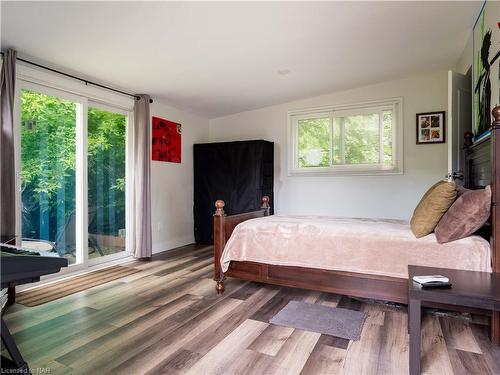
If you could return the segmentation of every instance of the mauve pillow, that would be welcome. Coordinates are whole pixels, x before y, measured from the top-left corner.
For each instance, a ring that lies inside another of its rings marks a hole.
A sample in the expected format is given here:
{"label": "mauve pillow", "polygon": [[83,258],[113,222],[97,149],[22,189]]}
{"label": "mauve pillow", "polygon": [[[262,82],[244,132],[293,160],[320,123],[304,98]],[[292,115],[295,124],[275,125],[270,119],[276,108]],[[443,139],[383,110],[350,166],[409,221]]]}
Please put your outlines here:
{"label": "mauve pillow", "polygon": [[472,191],[471,190],[464,187],[460,185],[458,185],[456,186],[457,192],[457,198],[464,194],[466,192]]}
{"label": "mauve pillow", "polygon": [[475,190],[469,190],[462,193],[443,216],[436,227],[435,232],[436,238],[438,243],[446,243],[466,237],[472,234],[481,228],[486,222],[490,216],[491,202],[491,187],[487,186],[485,189]]}

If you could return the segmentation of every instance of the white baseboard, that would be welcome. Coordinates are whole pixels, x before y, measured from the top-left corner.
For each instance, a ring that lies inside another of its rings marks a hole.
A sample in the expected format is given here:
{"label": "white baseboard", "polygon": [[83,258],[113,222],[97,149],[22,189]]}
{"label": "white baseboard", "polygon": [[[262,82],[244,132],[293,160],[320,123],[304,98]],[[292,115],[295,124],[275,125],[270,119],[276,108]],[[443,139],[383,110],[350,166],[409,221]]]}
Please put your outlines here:
{"label": "white baseboard", "polygon": [[152,253],[155,254],[167,251],[172,250],[179,247],[194,243],[194,237],[192,236],[185,236],[187,237],[170,240],[160,243],[153,244]]}

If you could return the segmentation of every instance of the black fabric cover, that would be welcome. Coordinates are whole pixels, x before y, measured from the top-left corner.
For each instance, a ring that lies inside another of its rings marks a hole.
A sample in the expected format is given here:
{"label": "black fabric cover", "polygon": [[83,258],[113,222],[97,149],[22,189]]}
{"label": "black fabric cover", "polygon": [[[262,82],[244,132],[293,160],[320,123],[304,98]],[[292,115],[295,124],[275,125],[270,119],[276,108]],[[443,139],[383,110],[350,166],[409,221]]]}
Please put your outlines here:
{"label": "black fabric cover", "polygon": [[271,210],[273,206],[274,160],[274,143],[260,140],[199,144],[194,144],[194,231],[196,243],[213,244],[213,215],[215,211],[215,200],[222,199],[225,203],[225,211],[228,215],[251,211],[260,208],[262,196],[266,195],[270,197]]}

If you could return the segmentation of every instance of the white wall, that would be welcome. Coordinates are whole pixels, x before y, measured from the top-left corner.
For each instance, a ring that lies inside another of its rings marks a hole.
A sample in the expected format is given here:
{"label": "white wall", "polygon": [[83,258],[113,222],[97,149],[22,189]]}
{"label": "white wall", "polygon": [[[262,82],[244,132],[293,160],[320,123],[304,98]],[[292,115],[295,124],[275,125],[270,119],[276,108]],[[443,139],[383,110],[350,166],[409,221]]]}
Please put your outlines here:
{"label": "white wall", "polygon": [[465,75],[469,69],[470,68],[472,67],[473,50],[473,46],[472,29],[470,34],[466,45],[461,55],[461,56],[454,69],[457,72]]}
{"label": "white wall", "polygon": [[[447,109],[447,72],[441,72],[381,83],[360,88],[282,104],[210,120],[209,131],[210,141],[220,141],[258,139],[264,139],[275,142],[275,208],[277,214],[309,214],[396,218],[408,219],[421,196],[430,185],[443,178],[447,171],[447,144],[416,145],[415,134],[415,115],[419,112],[439,111]],[[404,153],[404,174],[388,176],[287,176],[287,111],[319,106],[341,104],[386,98],[390,97],[403,97]]]}
{"label": "white wall", "polygon": [[155,101],[151,106],[151,115],[167,119],[182,124],[181,164],[152,161],[151,170],[151,175],[153,249],[154,253],[174,248],[194,242],[193,224],[193,156],[192,147],[194,143],[208,142],[208,120],[198,116]]}

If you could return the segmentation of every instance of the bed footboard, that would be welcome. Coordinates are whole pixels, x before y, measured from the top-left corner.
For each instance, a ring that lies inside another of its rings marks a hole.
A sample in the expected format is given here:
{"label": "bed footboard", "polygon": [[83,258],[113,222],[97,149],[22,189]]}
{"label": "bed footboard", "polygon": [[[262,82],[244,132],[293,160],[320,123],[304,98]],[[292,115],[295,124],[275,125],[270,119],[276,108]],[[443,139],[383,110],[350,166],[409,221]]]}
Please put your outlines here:
{"label": "bed footboard", "polygon": [[254,211],[234,215],[226,216],[224,209],[225,204],[223,200],[217,200],[215,203],[216,210],[214,216],[214,281],[216,281],[216,290],[218,294],[222,294],[224,290],[224,280],[225,278],[221,268],[220,259],[226,243],[235,228],[238,224],[247,220],[260,217],[269,216],[270,214],[269,197],[265,195],[262,199],[262,204],[261,209]]}

